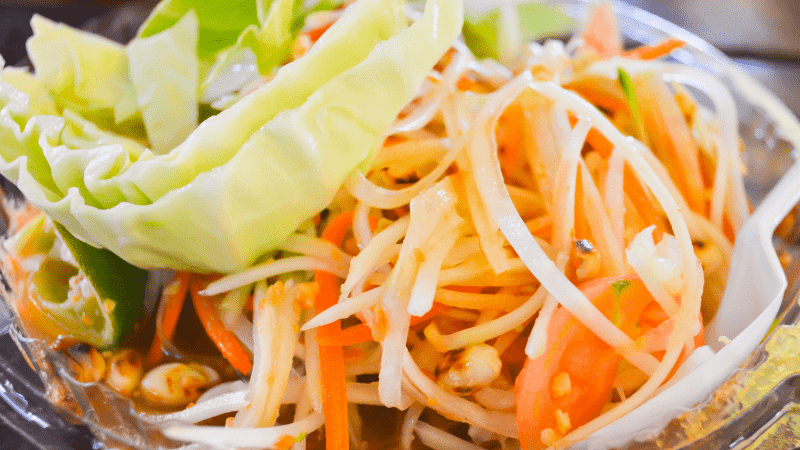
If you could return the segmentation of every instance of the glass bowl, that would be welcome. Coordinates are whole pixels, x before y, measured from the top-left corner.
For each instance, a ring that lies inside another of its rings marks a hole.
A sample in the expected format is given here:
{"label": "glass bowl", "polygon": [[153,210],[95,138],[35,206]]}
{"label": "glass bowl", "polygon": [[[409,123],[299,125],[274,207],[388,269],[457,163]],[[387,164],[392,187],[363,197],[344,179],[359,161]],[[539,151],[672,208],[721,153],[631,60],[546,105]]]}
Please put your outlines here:
{"label": "glass bowl", "polygon": [[[800,439],[800,357],[800,336],[797,274],[800,264],[790,263],[787,268],[789,288],[768,336],[731,376],[712,393],[694,401],[698,405],[678,415],[662,415],[626,431],[618,431],[613,439],[606,436],[575,446],[579,448],[603,448],[611,446],[642,449],[686,448],[708,449],[721,448],[792,448]],[[132,403],[100,384],[79,382],[69,375],[64,359],[40,342],[24,336],[16,318],[4,302],[0,302],[0,340],[15,342],[21,352],[0,357],[0,418],[42,448],[84,448],[90,445],[109,448],[179,448],[182,444],[162,437],[158,427],[134,409]],[[672,60],[710,73],[722,81],[733,93],[739,118],[740,132],[745,148],[743,158],[747,167],[746,188],[753,206],[757,206],[793,163],[795,148],[800,147],[800,125],[788,108],[723,54],[698,37],[652,14],[622,2],[615,2],[619,24],[627,45],[656,43],[668,37],[676,37],[686,42],[686,46],[671,53]],[[552,0],[544,2],[562,11],[576,23],[584,22],[595,3],[578,0]],[[130,29],[131,11],[123,8],[114,17],[92,22],[93,31],[108,34],[120,29]],[[800,246],[795,245],[800,232],[790,231],[775,239],[776,252],[788,260],[798,261]],[[40,380],[25,375],[27,364],[33,368]],[[480,2],[482,8],[503,0]],[[4,299],[15,294],[7,290]]]}

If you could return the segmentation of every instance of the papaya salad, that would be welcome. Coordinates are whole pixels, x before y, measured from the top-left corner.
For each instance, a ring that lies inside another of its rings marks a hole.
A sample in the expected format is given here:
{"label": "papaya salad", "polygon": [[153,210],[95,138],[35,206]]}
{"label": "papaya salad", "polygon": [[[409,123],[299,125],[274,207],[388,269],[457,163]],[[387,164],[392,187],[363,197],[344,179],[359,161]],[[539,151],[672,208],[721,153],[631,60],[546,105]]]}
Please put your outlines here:
{"label": "papaya salad", "polygon": [[[3,272],[12,292],[9,300],[28,335],[43,340],[62,355],[79,381],[102,383],[134,401],[140,415],[175,441],[227,448],[329,448],[538,449],[574,445],[651,399],[704,342],[703,325],[711,320],[724,292],[734,237],[748,215],[734,102],[722,83],[706,73],[667,61],[685,43],[674,39],[624,50],[611,3],[600,4],[578,33],[563,40],[521,42],[523,14],[554,14],[544,6],[512,5],[465,23],[461,0],[427,0],[421,13],[398,0],[324,1],[310,8],[292,0],[242,2],[163,0],[127,46],[36,17],[27,47],[34,70],[6,67],[0,77],[0,171],[20,189],[29,203],[10,210],[11,235],[4,242]],[[205,345],[217,356],[198,356]]]}

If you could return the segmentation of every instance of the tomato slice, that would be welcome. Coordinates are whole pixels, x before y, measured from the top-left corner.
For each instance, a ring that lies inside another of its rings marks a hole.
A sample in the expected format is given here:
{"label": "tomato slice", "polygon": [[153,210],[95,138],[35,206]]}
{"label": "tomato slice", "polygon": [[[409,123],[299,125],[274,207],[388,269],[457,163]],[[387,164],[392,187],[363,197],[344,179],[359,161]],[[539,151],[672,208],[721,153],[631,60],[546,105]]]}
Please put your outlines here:
{"label": "tomato slice", "polygon": [[[529,358],[516,381],[517,407],[517,425],[523,450],[546,448],[554,441],[571,430],[588,422],[599,415],[611,397],[617,365],[621,358],[618,353],[577,320],[564,307],[559,307],[551,321],[548,331],[548,345],[546,351],[536,358]],[[641,281],[635,276],[599,278],[582,286],[581,290],[602,313],[634,340],[641,331],[639,321],[643,313],[653,299]]]}

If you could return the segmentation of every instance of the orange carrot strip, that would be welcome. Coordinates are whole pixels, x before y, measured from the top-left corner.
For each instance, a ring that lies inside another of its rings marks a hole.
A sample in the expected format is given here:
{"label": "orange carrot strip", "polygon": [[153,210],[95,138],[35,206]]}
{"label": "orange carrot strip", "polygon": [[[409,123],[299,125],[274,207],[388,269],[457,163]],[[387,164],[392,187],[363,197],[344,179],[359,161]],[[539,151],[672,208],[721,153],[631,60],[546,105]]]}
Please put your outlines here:
{"label": "orange carrot strip", "polygon": [[627,110],[628,106],[622,94],[621,89],[618,93],[613,91],[610,86],[602,86],[603,81],[598,78],[589,78],[586,80],[577,80],[565,86],[569,89],[578,93],[582,97],[594,105],[606,110],[611,111]]}
{"label": "orange carrot strip", "polygon": [[[598,130],[595,128],[591,128],[586,137],[586,141],[599,155],[605,159],[609,158],[614,148],[613,144]],[[569,119],[571,126],[575,126],[578,120],[575,116],[570,116]]]}
{"label": "orange carrot strip", "polygon": [[621,55],[625,58],[647,60],[656,59],[668,55],[673,50],[685,46],[687,43],[677,38],[671,37],[657,44],[641,46],[626,52]]}
{"label": "orange carrot strip", "polygon": [[[328,345],[326,341],[332,339],[341,339],[342,334],[340,321],[338,320],[318,328],[317,341],[320,346],[320,361],[322,376],[323,398],[323,404],[326,432],[326,448],[333,449],[349,449],[349,430],[347,409],[344,358],[342,345]],[[314,277],[320,289],[316,302],[317,311],[321,312],[337,303],[339,294],[339,289],[337,277],[326,272],[316,271]],[[340,246],[352,224],[354,213],[350,212],[345,212],[333,218],[328,224],[322,234],[322,238]]]}
{"label": "orange carrot strip", "polygon": [[[348,346],[373,341],[374,339],[371,328],[366,324],[362,323],[342,330],[338,335],[321,337],[318,335],[317,340],[320,345],[327,345]],[[416,325],[440,314],[450,308],[435,302],[430,311],[422,316],[412,316],[410,322],[410,326]]]}
{"label": "orange carrot strip", "polygon": [[647,132],[653,152],[665,165],[671,177],[684,196],[690,208],[696,212],[704,214],[707,208],[706,199],[704,193],[705,185],[700,168],[699,151],[693,137],[692,132],[674,96],[665,82],[651,73],[634,76],[634,81]]}
{"label": "orange carrot strip", "polygon": [[[338,320],[318,328],[317,339],[322,357],[320,363],[322,375],[323,403],[326,431],[326,449],[349,449],[349,429],[347,407],[343,345],[350,345],[346,339],[360,338],[364,331],[359,331],[358,326],[349,328],[342,333],[341,324]],[[321,271],[316,271],[314,277],[319,287],[316,303],[317,312],[321,312],[337,303],[339,295],[339,284],[335,275]],[[334,217],[327,225],[321,237],[340,247],[352,225],[354,214],[351,210]],[[377,219],[369,215],[370,226],[374,231],[377,227]]]}
{"label": "orange carrot strip", "polygon": [[308,31],[308,35],[312,42],[316,42],[333,24],[335,22],[326,23],[326,24],[320,27]]}
{"label": "orange carrot strip", "polygon": [[625,178],[624,189],[635,208],[647,225],[655,225],[660,232],[667,232],[668,230],[661,216],[658,212],[631,169],[626,164],[624,176]]}
{"label": "orange carrot strip", "polygon": [[444,287],[449,290],[452,290],[460,292],[471,293],[481,293],[483,288],[484,287],[478,286],[468,286],[452,285]]}
{"label": "orange carrot strip", "polygon": [[728,239],[732,242],[735,240],[736,234],[734,230],[733,226],[730,220],[727,216],[725,216],[723,222],[723,232]]}
{"label": "orange carrot strip", "polygon": [[371,328],[363,323],[345,329],[336,335],[317,336],[317,342],[322,346],[348,346],[368,342],[373,340]]}
{"label": "orange carrot strip", "polygon": [[613,151],[614,146],[600,131],[595,128],[591,128],[587,135],[587,142],[602,158],[608,159]]}
{"label": "orange carrot strip", "polygon": [[457,89],[461,91],[468,91],[472,89],[477,83],[476,81],[466,75],[462,75],[459,79],[456,85]]}
{"label": "orange carrot strip", "polygon": [[578,240],[585,239],[592,241],[591,228],[589,224],[589,220],[586,214],[586,209],[583,201],[584,195],[582,174],[579,171],[577,175],[575,208],[574,219],[574,238]]}
{"label": "orange carrot strip", "polygon": [[549,241],[550,234],[552,230],[552,220],[550,216],[540,216],[525,223],[529,231],[534,235],[543,239],[548,238],[547,240]]}
{"label": "orange carrot strip", "polygon": [[427,320],[437,316],[450,309],[450,307],[439,303],[434,303],[431,309],[426,313],[422,316],[411,316],[410,326],[414,326]]}
{"label": "orange carrot strip", "polygon": [[145,359],[145,366],[150,367],[156,366],[164,357],[162,335],[166,340],[171,340],[174,334],[181,311],[183,307],[189,284],[189,273],[185,272],[179,272],[173,280],[166,286],[162,290],[160,301],[164,304],[163,315],[160,322],[156,324],[157,330],[153,342]]}
{"label": "orange carrot strip", "polygon": [[[645,220],[636,208],[627,193],[624,197],[624,215],[623,213],[624,221],[624,228],[630,230],[642,230],[653,224],[651,223],[646,223]],[[662,231],[657,228],[654,232],[654,239],[660,240],[662,236]],[[627,240],[624,242],[628,243],[633,236],[622,235]]]}
{"label": "orange carrot strip", "polygon": [[505,173],[512,177],[518,172],[523,136],[523,129],[525,118],[524,112],[519,104],[512,104],[503,116],[502,137],[502,157],[505,167]]}
{"label": "orange carrot strip", "polygon": [[274,444],[272,448],[276,450],[288,450],[294,445],[296,438],[288,435],[284,435]]}
{"label": "orange carrot strip", "polygon": [[206,284],[201,278],[193,277],[190,281],[190,291],[195,310],[207,334],[234,368],[243,374],[249,374],[252,369],[252,362],[246,349],[233,333],[226,329],[215,306],[212,301],[214,297],[207,297],[199,294]]}

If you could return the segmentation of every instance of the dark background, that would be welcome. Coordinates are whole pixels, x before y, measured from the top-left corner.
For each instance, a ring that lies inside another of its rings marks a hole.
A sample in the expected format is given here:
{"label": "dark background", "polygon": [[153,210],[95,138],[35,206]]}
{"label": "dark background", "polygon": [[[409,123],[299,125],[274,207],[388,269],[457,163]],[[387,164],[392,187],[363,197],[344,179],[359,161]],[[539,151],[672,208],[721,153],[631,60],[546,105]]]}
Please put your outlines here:
{"label": "dark background", "polygon": [[[649,10],[693,32],[721,49],[768,87],[778,94],[796,114],[800,112],[800,28],[800,3],[796,0],[628,0],[633,4]],[[77,27],[95,30],[113,28],[112,32],[122,41],[132,38],[136,29],[134,24],[144,19],[156,0],[99,2],[95,0],[73,1],[60,0],[44,1],[0,0],[0,53],[10,65],[25,61],[24,42],[31,32],[28,22],[34,13]],[[0,420],[0,450],[31,450],[37,448]],[[88,449],[92,447],[92,442],[85,429],[75,428],[67,432],[60,448]],[[20,356],[14,354],[13,345],[6,335],[0,338],[0,361],[16,367],[25,366]],[[111,21],[112,13],[117,17],[123,16],[127,20]],[[3,414],[5,404],[0,398],[0,419]]]}

